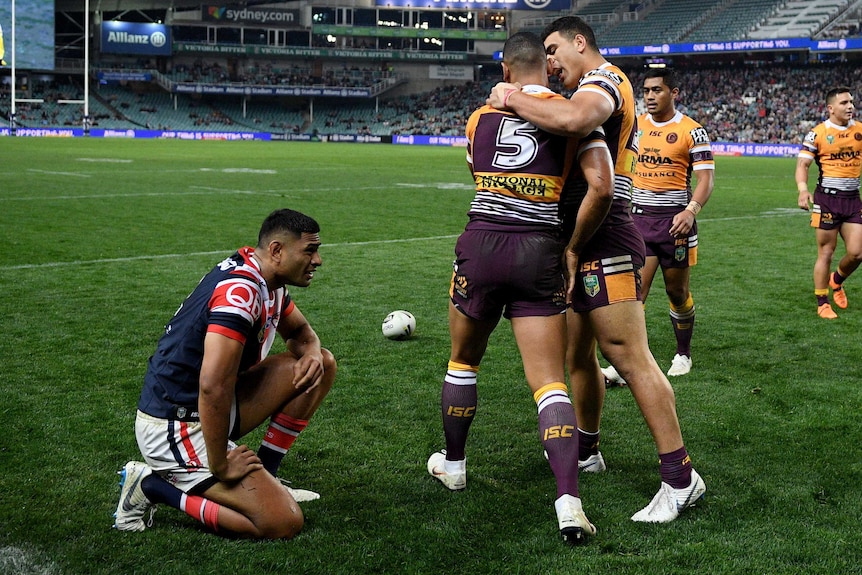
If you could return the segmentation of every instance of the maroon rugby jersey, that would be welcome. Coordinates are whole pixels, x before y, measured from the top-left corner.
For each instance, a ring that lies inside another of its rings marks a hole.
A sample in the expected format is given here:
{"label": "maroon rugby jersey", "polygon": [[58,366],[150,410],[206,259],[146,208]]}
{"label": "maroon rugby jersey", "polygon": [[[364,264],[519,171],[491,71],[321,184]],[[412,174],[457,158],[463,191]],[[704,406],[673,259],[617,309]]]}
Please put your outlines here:
{"label": "maroon rugby jersey", "polygon": [[[476,186],[476,194],[468,213],[472,223],[479,221],[509,229],[514,225],[540,229],[558,228],[560,224],[559,202],[565,181],[569,178],[578,179],[579,171],[576,160],[580,153],[595,145],[605,146],[602,134],[595,133],[582,140],[554,135],[541,130],[510,112],[501,111],[486,105],[473,112],[467,123],[466,134],[468,139],[467,158]],[[526,85],[521,90],[536,97],[550,99],[563,97],[542,86]]]}

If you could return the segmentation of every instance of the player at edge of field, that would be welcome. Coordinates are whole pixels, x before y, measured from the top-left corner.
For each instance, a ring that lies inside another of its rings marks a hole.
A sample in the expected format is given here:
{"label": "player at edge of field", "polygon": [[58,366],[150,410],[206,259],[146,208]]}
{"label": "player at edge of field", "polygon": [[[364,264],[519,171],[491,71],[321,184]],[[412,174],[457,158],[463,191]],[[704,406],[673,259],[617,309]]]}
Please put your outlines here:
{"label": "player at edge of field", "polygon": [[[838,316],[829,303],[828,296],[831,287],[833,301],[841,310],[849,307],[844,282],[858,267],[862,259],[862,201],[860,197],[860,173],[862,169],[862,126],[854,120],[855,105],[851,89],[845,85],[829,89],[826,95],[827,119],[814,127],[805,137],[798,156],[795,176],[798,192],[798,207],[811,211],[810,225],[814,228],[818,252],[813,272],[814,288],[819,318],[835,320]],[[830,272],[839,233],[844,242],[846,251],[834,272]],[[820,170],[813,196],[808,190],[808,177],[811,164],[815,162]]]}
{"label": "player at edge of field", "polygon": [[4,58],[5,56],[5,50],[2,25],[0,27],[0,66],[6,66],[6,62]]}
{"label": "player at edge of field", "polygon": [[[441,408],[446,449],[432,454],[427,463],[428,472],[452,491],[466,489],[466,441],[477,407],[477,376],[490,336],[503,316],[510,320],[528,384],[537,406],[539,435],[557,483],[555,506],[560,533],[567,543],[580,544],[597,531],[585,516],[578,490],[578,444],[576,417],[565,381],[565,285],[562,256],[567,241],[560,234],[559,197],[568,176],[583,181],[587,195],[612,199],[613,167],[609,151],[600,130],[580,139],[557,136],[542,131],[511,113],[484,106],[472,113],[467,124],[467,160],[476,185],[476,194],[468,212],[469,221],[456,243],[449,309],[451,352],[441,393]],[[563,97],[549,90],[545,50],[539,36],[524,32],[511,35],[503,48],[503,79],[524,84],[520,91],[539,102]]]}
{"label": "player at edge of field", "polygon": [[[287,487],[276,476],[280,463],[330,390],[336,375],[336,362],[289,294],[286,286],[308,287],[321,263],[319,225],[315,220],[295,210],[281,209],[270,213],[261,225],[256,247],[245,246],[209,270],[173,315],[148,362],[135,420],[136,441],[146,462],[129,461],[121,472],[121,494],[115,514],[115,528],[124,531],[142,531],[151,524],[153,505],[163,503],[187,514],[218,535],[259,539],[291,539],[302,527],[305,519],[297,503],[320,497],[316,493]],[[258,453],[234,442],[268,422]],[[285,351],[269,354],[277,335],[285,341]]]}
{"label": "player at edge of field", "polygon": [[582,190],[564,191],[561,201],[565,229],[574,229],[582,252],[566,251],[566,266],[569,274],[567,324],[567,361],[579,430],[579,468],[583,471],[602,471],[607,467],[598,448],[600,423],[605,394],[605,383],[596,355],[597,340],[603,354],[627,381],[654,440],[659,455],[661,486],[649,504],[631,517],[637,522],[669,522],[698,501],[706,491],[705,482],[693,468],[681,434],[673,389],[649,349],[640,290],[640,274],[645,258],[645,246],[631,216],[631,181],[638,151],[634,90],[625,74],[601,55],[592,29],[583,19],[569,15],[551,22],[542,33],[551,69],[572,94],[571,99],[537,101],[520,93],[512,83],[497,83],[486,103],[512,111],[540,128],[562,135],[581,137],[602,126],[615,163],[614,196],[609,212],[583,195]]}
{"label": "player at edge of field", "polygon": [[[639,153],[632,193],[632,210],[634,221],[645,240],[646,258],[642,274],[642,299],[645,304],[656,272],[661,269],[670,306],[669,314],[676,341],[676,352],[666,375],[677,376],[688,374],[692,366],[691,346],[695,317],[695,305],[690,289],[690,270],[697,263],[698,233],[696,217],[711,196],[714,186],[714,162],[708,133],[702,125],[676,109],[675,103],[680,91],[677,73],[672,68],[653,68],[646,71],[643,86],[643,96],[647,112],[638,117]],[[619,385],[621,378],[613,367],[602,369],[606,378]],[[692,174],[698,180],[693,192],[691,186]]]}

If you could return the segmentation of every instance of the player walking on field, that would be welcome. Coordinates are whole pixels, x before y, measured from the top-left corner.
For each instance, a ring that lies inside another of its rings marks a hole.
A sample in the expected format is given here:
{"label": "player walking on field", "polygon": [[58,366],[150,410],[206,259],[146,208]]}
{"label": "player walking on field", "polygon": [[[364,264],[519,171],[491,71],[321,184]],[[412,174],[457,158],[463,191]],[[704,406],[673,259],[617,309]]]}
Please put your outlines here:
{"label": "player walking on field", "polygon": [[[814,127],[805,137],[798,157],[795,175],[798,191],[798,207],[811,211],[810,226],[814,227],[818,251],[813,274],[818,316],[825,319],[834,319],[838,317],[828,301],[829,288],[832,288],[832,299],[840,309],[848,308],[848,300],[843,284],[862,262],[862,201],[860,197],[860,173],[862,169],[862,126],[854,120],[854,100],[849,87],[842,86],[830,89],[826,96],[828,119]],[[846,252],[839,262],[836,270],[830,274],[831,266],[839,234],[844,241]],[[808,188],[808,176],[810,167],[816,161],[819,174],[813,197]]]}
{"label": "player walking on field", "polygon": [[[672,377],[687,374],[692,366],[691,344],[695,319],[695,305],[690,289],[690,267],[697,264],[698,236],[696,216],[709,199],[714,188],[714,164],[709,137],[703,126],[688,116],[676,110],[675,101],[679,93],[678,77],[671,68],[647,70],[642,92],[648,113],[638,116],[639,153],[632,191],[632,212],[634,221],[644,238],[646,249],[646,259],[642,274],[642,300],[646,302],[656,271],[661,268],[670,307],[670,318],[677,342],[676,353],[667,374]],[[619,383],[620,377],[611,365],[602,371],[608,379]],[[693,174],[698,182],[692,193],[691,182]]]}
{"label": "player walking on field", "polygon": [[[457,240],[449,309],[451,352],[441,394],[441,404],[446,450],[433,453],[427,463],[428,472],[452,491],[466,488],[466,441],[477,407],[477,374],[490,337],[502,315],[510,320],[528,383],[538,410],[539,435],[557,483],[556,513],[561,534],[568,543],[580,543],[597,531],[584,514],[578,490],[578,453],[577,422],[565,382],[565,284],[561,257],[567,241],[560,236],[559,199],[567,176],[582,181],[588,197],[612,195],[612,161],[601,131],[579,140],[545,133],[512,113],[485,106],[473,112],[467,123],[467,160],[476,184],[476,195],[470,207],[468,224]],[[544,46],[537,35],[517,32],[505,42],[503,58],[504,79],[524,84],[518,91],[539,102],[563,98],[548,89]]]}
{"label": "player walking on field", "polygon": [[569,100],[537,101],[512,90],[513,84],[496,84],[487,103],[509,109],[541,128],[557,134],[580,137],[602,127],[615,162],[613,201],[584,194],[583,185],[567,186],[561,199],[565,230],[574,230],[566,258],[569,279],[567,296],[570,306],[567,315],[567,361],[579,430],[579,469],[586,471],[604,471],[606,463],[598,449],[600,420],[606,389],[596,354],[596,344],[627,381],[655,441],[660,461],[661,487],[649,504],[633,515],[631,520],[645,522],[670,522],[699,499],[706,491],[704,480],[694,470],[682,438],[673,389],[649,349],[640,290],[645,254],[644,242],[631,216],[631,181],[638,151],[633,87],[624,73],[602,57],[592,30],[581,18],[569,16],[556,19],[542,32],[550,66],[566,88],[575,91]]}

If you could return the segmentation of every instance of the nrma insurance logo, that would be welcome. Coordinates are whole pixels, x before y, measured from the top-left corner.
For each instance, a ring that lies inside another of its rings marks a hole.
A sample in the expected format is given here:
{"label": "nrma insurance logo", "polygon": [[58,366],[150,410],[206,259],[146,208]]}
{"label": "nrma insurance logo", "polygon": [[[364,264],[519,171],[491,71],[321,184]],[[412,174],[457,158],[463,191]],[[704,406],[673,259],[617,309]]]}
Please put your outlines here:
{"label": "nrma insurance logo", "polygon": [[215,19],[222,19],[226,11],[226,7],[210,6],[206,8],[209,16]]}

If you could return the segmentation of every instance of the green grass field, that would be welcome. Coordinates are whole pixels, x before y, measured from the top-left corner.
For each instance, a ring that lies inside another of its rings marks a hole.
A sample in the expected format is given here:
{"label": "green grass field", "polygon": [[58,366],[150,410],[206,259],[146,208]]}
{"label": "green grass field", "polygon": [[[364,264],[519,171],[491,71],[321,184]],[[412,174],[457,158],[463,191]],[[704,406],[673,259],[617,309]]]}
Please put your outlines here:
{"label": "green grass field", "polygon": [[[615,388],[607,395],[602,446],[609,472],[581,477],[581,496],[599,535],[587,546],[571,549],[560,541],[553,507],[555,484],[537,436],[536,415],[508,324],[502,323],[491,342],[479,380],[480,405],[468,445],[469,488],[452,494],[426,474],[426,457],[443,445],[438,398],[448,356],[447,295],[454,241],[463,227],[472,193],[463,150],[339,144],[74,140],[0,138],[0,299],[2,377],[0,455],[0,574],[372,574],[477,573],[500,574],[859,574],[862,561],[862,436],[859,364],[862,323],[862,276],[848,280],[850,307],[834,322],[817,319],[811,275],[816,249],[806,215],[795,207],[794,159],[718,158],[715,195],[700,216],[700,259],[691,283],[698,310],[692,374],[673,381],[686,445],[709,488],[704,503],[669,525],[634,524],[628,517],[648,502],[659,486],[657,454],[629,391]],[[281,475],[322,494],[321,500],[304,504],[306,527],[293,542],[231,541],[206,533],[186,515],[163,506],[143,534],[111,530],[119,490],[116,472],[127,460],[139,458],[132,424],[144,368],[164,324],[204,272],[238,247],[253,243],[264,215],[281,206],[312,214],[321,224],[323,265],[310,288],[291,293],[340,363],[337,385],[281,467]],[[658,279],[646,310],[652,349],[665,370],[675,350],[665,301]],[[387,341],[379,331],[387,312],[401,307],[416,314],[416,336],[405,342]]]}

